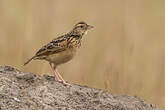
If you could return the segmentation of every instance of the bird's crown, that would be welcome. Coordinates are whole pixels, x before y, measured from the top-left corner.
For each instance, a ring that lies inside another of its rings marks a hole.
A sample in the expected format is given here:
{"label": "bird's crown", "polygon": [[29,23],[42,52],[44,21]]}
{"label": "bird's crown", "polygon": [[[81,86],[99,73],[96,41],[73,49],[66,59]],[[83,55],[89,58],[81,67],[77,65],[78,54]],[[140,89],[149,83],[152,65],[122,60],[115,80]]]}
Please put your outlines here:
{"label": "bird's crown", "polygon": [[93,28],[93,26],[87,24],[86,22],[82,21],[80,22],[79,22],[74,26],[73,30],[72,30],[74,34],[84,35],[89,29]]}

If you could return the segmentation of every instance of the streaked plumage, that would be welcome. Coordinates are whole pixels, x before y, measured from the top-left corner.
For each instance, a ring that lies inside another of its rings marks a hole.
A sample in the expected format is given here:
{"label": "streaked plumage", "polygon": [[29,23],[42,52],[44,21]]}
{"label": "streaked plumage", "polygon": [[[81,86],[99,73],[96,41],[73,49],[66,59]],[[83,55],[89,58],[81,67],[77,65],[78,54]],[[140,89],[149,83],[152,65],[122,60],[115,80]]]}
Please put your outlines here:
{"label": "streaked plumage", "polygon": [[[79,22],[74,26],[73,30],[68,33],[57,38],[56,38],[46,45],[41,48],[33,57],[23,64],[25,65],[29,63],[30,61],[34,59],[34,60],[38,59],[41,60],[45,60],[49,62],[53,70],[56,70],[57,64],[58,65],[62,64],[66,62],[67,62],[73,58],[76,52],[76,51],[81,45],[82,36],[90,29],[94,27],[89,25],[88,25],[84,22]],[[66,82],[64,81],[60,75],[61,78],[60,78],[56,80],[61,81],[66,84]],[[58,76],[56,75],[60,73],[56,73],[58,71],[55,71],[55,75],[57,78]]]}

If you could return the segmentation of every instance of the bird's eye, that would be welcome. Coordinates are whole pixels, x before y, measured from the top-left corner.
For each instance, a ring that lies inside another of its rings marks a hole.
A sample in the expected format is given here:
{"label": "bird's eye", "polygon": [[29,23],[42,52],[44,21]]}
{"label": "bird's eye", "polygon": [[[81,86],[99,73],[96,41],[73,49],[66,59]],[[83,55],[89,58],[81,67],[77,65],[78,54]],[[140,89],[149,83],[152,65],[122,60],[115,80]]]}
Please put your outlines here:
{"label": "bird's eye", "polygon": [[80,28],[83,28],[83,26],[80,26]]}

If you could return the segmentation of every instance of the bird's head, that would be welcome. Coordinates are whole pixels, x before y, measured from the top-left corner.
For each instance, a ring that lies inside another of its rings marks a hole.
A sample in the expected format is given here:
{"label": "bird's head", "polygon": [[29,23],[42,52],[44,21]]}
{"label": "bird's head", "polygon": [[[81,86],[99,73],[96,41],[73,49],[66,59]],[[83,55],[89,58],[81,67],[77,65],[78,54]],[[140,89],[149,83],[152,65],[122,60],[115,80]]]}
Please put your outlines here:
{"label": "bird's head", "polygon": [[83,35],[87,33],[89,29],[93,28],[93,26],[86,24],[88,23],[83,22],[79,22],[74,26],[73,31],[74,34],[82,36]]}

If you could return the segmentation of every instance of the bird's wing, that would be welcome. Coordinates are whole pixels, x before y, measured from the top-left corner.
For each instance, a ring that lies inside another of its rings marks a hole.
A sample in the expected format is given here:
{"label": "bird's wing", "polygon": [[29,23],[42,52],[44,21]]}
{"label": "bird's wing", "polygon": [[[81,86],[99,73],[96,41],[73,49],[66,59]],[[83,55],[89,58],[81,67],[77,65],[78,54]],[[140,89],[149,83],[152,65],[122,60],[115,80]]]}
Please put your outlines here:
{"label": "bird's wing", "polygon": [[62,37],[59,37],[53,40],[49,43],[41,48],[36,54],[36,56],[47,56],[51,54],[55,54],[63,51],[66,50],[67,44],[67,38],[66,40],[65,36],[60,36]]}

